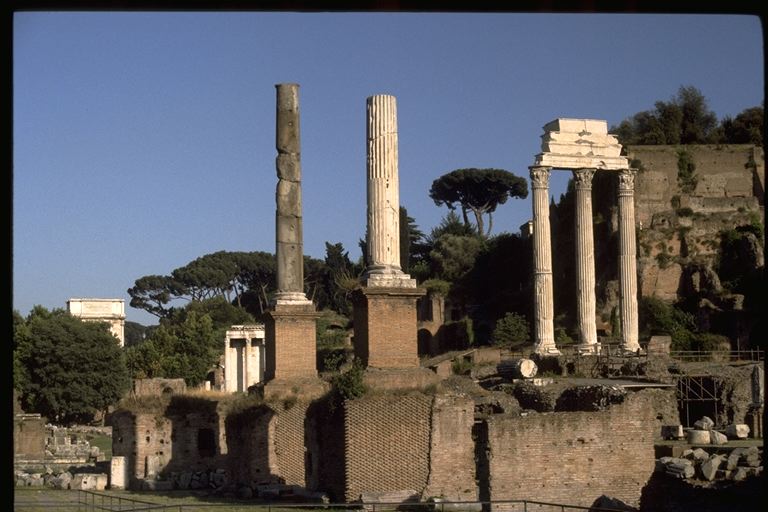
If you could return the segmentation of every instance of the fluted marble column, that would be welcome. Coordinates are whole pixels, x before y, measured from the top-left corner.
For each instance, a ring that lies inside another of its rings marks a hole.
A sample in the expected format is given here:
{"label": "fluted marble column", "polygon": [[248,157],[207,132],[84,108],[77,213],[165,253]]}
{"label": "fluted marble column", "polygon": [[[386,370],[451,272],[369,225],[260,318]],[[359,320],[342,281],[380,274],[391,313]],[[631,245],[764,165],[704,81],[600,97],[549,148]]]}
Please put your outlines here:
{"label": "fluted marble column", "polygon": [[549,191],[548,187],[550,168],[533,166],[529,168],[532,185],[533,211],[533,248],[534,270],[534,322],[535,326],[534,341],[534,350],[537,354],[546,355],[554,355],[559,354],[554,341],[553,284],[551,257],[551,241],[549,215]]}
{"label": "fluted marble column", "polygon": [[634,207],[634,185],[635,171],[629,169],[619,170],[618,191],[619,221],[619,268],[621,336],[621,346],[623,350],[635,352],[640,348],[638,340],[637,272],[636,267],[636,237]]}
{"label": "fluted marble column", "polygon": [[303,251],[300,142],[298,84],[276,84],[276,146],[277,152],[276,165],[278,180],[276,191],[276,262],[277,292],[274,298],[278,304],[309,303],[303,290]]}
{"label": "fluted marble column", "polygon": [[376,286],[415,287],[415,281],[401,271],[400,259],[398,144],[396,98],[390,95],[377,95],[367,98],[367,250],[369,262],[366,272],[367,286]]}
{"label": "fluted marble column", "polygon": [[576,200],[575,230],[576,234],[576,278],[579,343],[578,349],[580,353],[597,353],[599,348],[597,341],[595,314],[596,307],[595,288],[595,268],[593,226],[591,193],[592,189],[592,179],[596,170],[587,168],[573,170]]}

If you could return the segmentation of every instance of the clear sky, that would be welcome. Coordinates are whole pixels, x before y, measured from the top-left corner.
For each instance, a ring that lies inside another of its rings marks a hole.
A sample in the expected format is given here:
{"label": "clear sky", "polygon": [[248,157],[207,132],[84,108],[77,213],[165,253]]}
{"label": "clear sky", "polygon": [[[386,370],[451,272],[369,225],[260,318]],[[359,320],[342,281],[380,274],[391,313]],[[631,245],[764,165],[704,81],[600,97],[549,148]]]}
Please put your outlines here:
{"label": "clear sky", "polygon": [[[427,193],[434,178],[461,167],[497,167],[527,178],[545,123],[559,117],[604,119],[612,126],[661,100],[669,102],[681,86],[693,85],[702,92],[719,119],[762,104],[764,98],[763,41],[760,18],[744,15],[631,14],[187,12],[15,12],[13,27],[13,307],[25,316],[36,305],[62,309],[70,297],[125,298],[127,320],[150,325],[156,318],[130,307],[127,291],[140,276],[167,273],[213,251],[275,251],[275,83],[299,83],[305,255],[324,258],[325,242],[341,242],[355,260],[366,223],[365,104],[369,95],[392,94],[398,99],[400,200],[424,233],[436,226],[448,210],[432,203]],[[495,212],[493,233],[514,232],[532,216],[530,198],[510,200]],[[566,172],[553,177],[552,192],[557,198],[565,190]]]}

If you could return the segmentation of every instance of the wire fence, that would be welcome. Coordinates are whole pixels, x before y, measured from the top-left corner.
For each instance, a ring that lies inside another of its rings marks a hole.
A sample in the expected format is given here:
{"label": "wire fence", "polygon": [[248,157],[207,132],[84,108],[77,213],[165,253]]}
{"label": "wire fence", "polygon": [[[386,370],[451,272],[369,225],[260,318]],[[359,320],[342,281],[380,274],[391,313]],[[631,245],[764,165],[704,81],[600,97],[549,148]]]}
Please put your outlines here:
{"label": "wire fence", "polygon": [[602,512],[622,512],[622,509],[573,505],[530,500],[506,500],[453,502],[438,500],[423,502],[336,503],[280,503],[258,502],[226,502],[204,501],[196,503],[181,503],[167,504],[138,499],[105,492],[77,490],[77,502],[72,501],[71,492],[65,492],[71,496],[60,500],[26,500],[21,496],[15,496],[14,510],[28,512],[39,511],[124,512],[156,511],[169,512],[217,512],[221,511],[234,512],[297,512],[297,510],[325,512],[560,512],[579,511]]}

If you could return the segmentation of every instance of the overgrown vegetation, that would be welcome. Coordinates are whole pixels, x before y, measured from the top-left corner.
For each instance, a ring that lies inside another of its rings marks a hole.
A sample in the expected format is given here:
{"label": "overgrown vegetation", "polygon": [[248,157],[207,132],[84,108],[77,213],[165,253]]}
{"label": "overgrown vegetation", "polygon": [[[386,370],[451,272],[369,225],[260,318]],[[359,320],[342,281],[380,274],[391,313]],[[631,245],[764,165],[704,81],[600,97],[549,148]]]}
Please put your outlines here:
{"label": "overgrown vegetation", "polygon": [[677,176],[677,183],[683,193],[688,194],[693,193],[698,183],[698,178],[695,173],[696,167],[692,154],[687,149],[680,149],[677,153],[678,157],[677,164],[678,171]]}
{"label": "overgrown vegetation", "polygon": [[516,350],[530,343],[530,329],[528,321],[524,316],[514,312],[508,312],[496,322],[496,326],[493,332],[492,339],[494,345],[504,347],[512,350]]}

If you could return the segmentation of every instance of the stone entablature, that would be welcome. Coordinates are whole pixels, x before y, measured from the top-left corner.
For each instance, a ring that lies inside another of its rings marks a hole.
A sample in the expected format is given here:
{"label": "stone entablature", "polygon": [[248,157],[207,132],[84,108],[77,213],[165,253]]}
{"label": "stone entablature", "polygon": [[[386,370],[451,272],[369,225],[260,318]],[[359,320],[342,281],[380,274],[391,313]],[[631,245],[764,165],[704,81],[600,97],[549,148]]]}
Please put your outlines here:
{"label": "stone entablature", "polygon": [[602,170],[617,170],[629,168],[627,157],[621,156],[621,147],[616,136],[607,133],[607,122],[603,120],[559,118],[543,126],[545,133],[542,137],[541,153],[536,156],[534,166],[544,166],[553,168],[576,169],[586,168]]}
{"label": "stone entablature", "polygon": [[118,338],[121,347],[124,346],[125,340],[124,330],[125,322],[125,305],[123,299],[80,298],[70,298],[67,302],[67,309],[70,315],[79,318],[84,321],[96,321],[105,322],[110,325],[110,330],[114,336]]}

